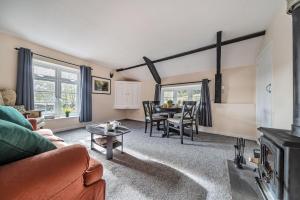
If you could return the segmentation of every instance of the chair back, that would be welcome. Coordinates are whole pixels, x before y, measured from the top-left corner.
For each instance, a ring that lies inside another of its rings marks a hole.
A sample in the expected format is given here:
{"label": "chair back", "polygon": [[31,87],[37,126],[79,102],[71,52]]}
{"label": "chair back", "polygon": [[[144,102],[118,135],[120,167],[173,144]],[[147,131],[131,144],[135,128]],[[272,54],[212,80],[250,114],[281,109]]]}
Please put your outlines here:
{"label": "chair back", "polygon": [[155,113],[159,113],[161,110],[160,105],[160,101],[151,101],[150,103],[152,107],[152,112]]}
{"label": "chair back", "polygon": [[201,105],[200,102],[201,101],[197,102],[194,113],[194,119],[197,125],[199,122],[199,120],[200,106]]}
{"label": "chair back", "polygon": [[183,101],[183,104],[181,117],[181,121],[186,120],[193,120],[194,118],[195,109],[197,102],[195,101]]}
{"label": "chair back", "polygon": [[152,107],[150,101],[143,101],[142,104],[143,102],[143,107],[145,116],[145,120],[148,116],[149,119],[152,119]]}

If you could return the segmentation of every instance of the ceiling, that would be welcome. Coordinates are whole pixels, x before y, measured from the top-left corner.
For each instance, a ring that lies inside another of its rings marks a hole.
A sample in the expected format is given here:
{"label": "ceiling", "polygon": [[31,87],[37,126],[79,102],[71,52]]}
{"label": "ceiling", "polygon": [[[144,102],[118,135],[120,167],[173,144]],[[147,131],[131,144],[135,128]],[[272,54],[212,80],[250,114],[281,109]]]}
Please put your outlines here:
{"label": "ceiling", "polygon": [[[68,0],[53,1],[29,0],[24,1],[16,0],[0,0],[0,31],[7,32],[50,48],[91,61],[110,68],[120,68],[143,63],[142,57],[146,56],[153,60],[170,55],[193,49],[216,42],[216,31],[223,30],[223,40],[248,34],[266,29],[274,14],[284,2],[283,0],[153,0]],[[159,74],[163,77],[215,68],[215,49],[156,64]],[[253,64],[263,38],[257,38],[227,46],[223,48],[222,63],[224,67],[240,66]],[[144,68],[128,71],[124,74],[139,75]]]}

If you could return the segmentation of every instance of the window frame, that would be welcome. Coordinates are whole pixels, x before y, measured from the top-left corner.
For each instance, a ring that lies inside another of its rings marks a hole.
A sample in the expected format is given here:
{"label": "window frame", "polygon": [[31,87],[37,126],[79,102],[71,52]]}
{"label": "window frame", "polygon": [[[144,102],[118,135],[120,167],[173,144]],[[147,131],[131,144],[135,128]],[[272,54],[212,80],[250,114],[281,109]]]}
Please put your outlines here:
{"label": "window frame", "polygon": [[[61,111],[60,102],[62,95],[62,85],[63,83],[68,84],[77,85],[76,96],[75,98],[77,99],[75,107],[76,108],[76,112],[72,112],[70,116],[73,117],[78,117],[80,112],[80,70],[78,69],[50,62],[34,58],[32,64],[33,68],[32,72],[33,76],[33,81],[38,80],[45,81],[54,82],[54,88],[55,86],[54,93],[54,99],[55,97],[54,106],[54,112],[52,113],[45,113],[45,116],[53,116],[56,118],[64,117],[64,113]],[[47,69],[51,69],[55,71],[55,75],[53,76],[40,76],[36,74],[35,74],[34,70],[35,66]],[[70,79],[62,78],[62,72],[67,72],[75,74],[77,74],[77,80],[73,81]],[[34,88],[34,97],[36,92]],[[36,103],[37,102],[34,102],[34,107]]]}
{"label": "window frame", "polygon": [[173,93],[173,99],[172,99],[174,104],[177,104],[178,102],[178,91],[181,91],[185,89],[186,88],[188,96],[188,101],[193,101],[193,91],[196,90],[200,90],[200,96],[198,101],[197,99],[197,102],[200,101],[201,97],[201,93],[202,83],[199,83],[195,84],[189,84],[183,85],[177,84],[179,85],[166,86],[162,86],[161,91],[161,95],[160,99],[162,103],[166,103],[164,95],[165,90],[166,91],[172,91]]}

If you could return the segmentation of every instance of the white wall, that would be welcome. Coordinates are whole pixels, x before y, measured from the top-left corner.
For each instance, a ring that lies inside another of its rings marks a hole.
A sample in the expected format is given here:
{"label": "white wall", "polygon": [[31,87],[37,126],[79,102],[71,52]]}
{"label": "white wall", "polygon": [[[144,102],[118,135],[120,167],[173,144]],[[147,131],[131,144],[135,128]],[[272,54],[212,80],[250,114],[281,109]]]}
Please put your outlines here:
{"label": "white wall", "polygon": [[272,126],[275,128],[286,129],[291,129],[292,120],[293,112],[293,71],[292,42],[292,20],[291,16],[286,14],[286,3],[284,0],[280,9],[274,18],[267,30],[264,43],[262,50],[267,45],[271,45],[272,49],[272,64],[273,62],[272,76]]}

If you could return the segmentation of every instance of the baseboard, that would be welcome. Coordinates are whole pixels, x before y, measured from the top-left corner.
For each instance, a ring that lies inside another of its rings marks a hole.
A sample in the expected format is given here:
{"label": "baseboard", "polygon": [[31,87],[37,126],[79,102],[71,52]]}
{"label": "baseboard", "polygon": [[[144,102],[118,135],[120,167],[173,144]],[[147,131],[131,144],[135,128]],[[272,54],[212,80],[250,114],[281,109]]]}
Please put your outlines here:
{"label": "baseboard", "polygon": [[82,124],[81,124],[77,126],[67,127],[55,129],[52,129],[53,133],[57,133],[61,132],[68,131],[76,129],[83,128],[86,126]]}
{"label": "baseboard", "polygon": [[257,141],[257,138],[255,137],[244,135],[243,135],[236,133],[230,133],[218,131],[213,131],[209,130],[211,131],[204,130],[200,128],[199,131],[200,131],[212,134],[221,135],[231,137],[239,138],[243,138],[248,140]]}
{"label": "baseboard", "polygon": [[[212,134],[221,135],[231,137],[241,137],[245,139],[250,140],[257,141],[257,137],[253,136],[243,135],[236,133],[232,133],[219,131],[211,130],[204,130],[206,129],[200,126],[199,127],[199,131],[200,131]],[[132,118],[131,118],[127,120],[132,120],[137,121],[144,122],[144,119]]]}
{"label": "baseboard", "polygon": [[[105,123],[103,122],[89,122],[85,123],[79,123],[73,126],[65,127],[64,128],[50,129],[54,132],[53,133],[63,132],[64,131],[68,131],[76,129],[83,128],[87,125],[92,124],[96,124]],[[117,119],[118,121],[123,120],[127,120],[125,119]],[[107,120],[110,121],[114,121],[112,120]]]}

